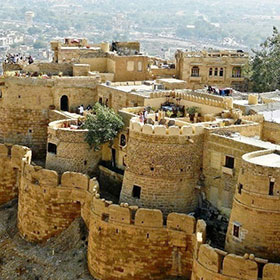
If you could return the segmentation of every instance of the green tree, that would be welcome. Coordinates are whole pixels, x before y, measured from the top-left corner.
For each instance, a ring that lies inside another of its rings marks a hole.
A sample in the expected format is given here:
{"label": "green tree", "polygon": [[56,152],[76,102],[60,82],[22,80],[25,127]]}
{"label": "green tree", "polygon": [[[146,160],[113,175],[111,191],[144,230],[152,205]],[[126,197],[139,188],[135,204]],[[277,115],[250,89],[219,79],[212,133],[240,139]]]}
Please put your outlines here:
{"label": "green tree", "polygon": [[260,45],[261,49],[259,50],[253,50],[255,55],[252,62],[251,66],[252,70],[251,80],[253,88],[253,90],[257,92],[272,91],[280,88],[280,36],[278,29],[275,27],[273,27],[273,32],[272,36],[267,38],[265,42]]}
{"label": "green tree", "polygon": [[98,103],[96,103],[93,108],[93,114],[87,114],[83,128],[88,129],[88,132],[85,139],[88,144],[95,150],[100,150],[101,145],[108,142],[112,143],[114,139],[122,128],[123,128],[124,124],[121,117],[117,114],[110,108],[103,106]]}

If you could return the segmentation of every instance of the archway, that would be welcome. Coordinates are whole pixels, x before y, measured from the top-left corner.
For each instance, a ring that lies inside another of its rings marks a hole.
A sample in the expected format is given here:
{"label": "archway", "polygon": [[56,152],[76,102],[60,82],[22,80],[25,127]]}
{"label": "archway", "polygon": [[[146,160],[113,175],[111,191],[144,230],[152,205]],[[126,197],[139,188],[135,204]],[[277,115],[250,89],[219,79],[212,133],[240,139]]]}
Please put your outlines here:
{"label": "archway", "polygon": [[63,95],[60,100],[60,109],[63,111],[69,111],[69,106],[68,102],[69,104],[68,97],[65,95]]}

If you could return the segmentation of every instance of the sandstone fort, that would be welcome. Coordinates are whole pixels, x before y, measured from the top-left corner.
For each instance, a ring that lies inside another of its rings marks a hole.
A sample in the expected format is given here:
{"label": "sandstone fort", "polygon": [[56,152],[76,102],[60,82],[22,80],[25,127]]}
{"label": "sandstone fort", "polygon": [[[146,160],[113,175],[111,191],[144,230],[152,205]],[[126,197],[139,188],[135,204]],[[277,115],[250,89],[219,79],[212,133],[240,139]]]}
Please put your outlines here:
{"label": "sandstone fort", "polygon": [[[77,217],[81,216],[88,230],[87,263],[92,279],[113,280],[153,280],[164,279],[213,280],[280,280],[280,116],[280,91],[257,94],[247,92],[248,82],[243,72],[250,55],[242,51],[222,51],[206,50],[198,52],[177,51],[174,61],[165,61],[156,57],[142,55],[139,42],[118,42],[91,45],[84,39],[69,39],[63,42],[51,42],[53,62],[40,61],[28,64],[3,64],[4,73],[0,80],[0,171],[2,179],[0,183],[0,206],[18,197],[18,229],[22,238],[33,243],[42,243],[66,230]],[[78,126],[90,112],[95,103],[111,108],[121,116],[125,125],[113,142],[103,144],[100,150],[93,150],[85,140],[88,130]]]}

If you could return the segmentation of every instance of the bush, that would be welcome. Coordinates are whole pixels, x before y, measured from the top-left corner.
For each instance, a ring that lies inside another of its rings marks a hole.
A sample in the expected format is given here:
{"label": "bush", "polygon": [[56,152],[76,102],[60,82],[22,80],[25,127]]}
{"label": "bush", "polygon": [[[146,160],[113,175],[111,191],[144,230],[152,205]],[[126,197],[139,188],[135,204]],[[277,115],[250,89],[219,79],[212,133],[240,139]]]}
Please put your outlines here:
{"label": "bush", "polygon": [[103,106],[98,103],[96,103],[93,108],[93,114],[87,115],[84,123],[83,128],[88,129],[88,132],[86,136],[85,141],[89,144],[92,149],[93,147],[95,151],[100,150],[100,146],[105,143],[109,142],[111,144],[116,136],[118,135],[119,131],[123,128],[124,124],[121,117],[117,114],[111,109],[107,107]]}

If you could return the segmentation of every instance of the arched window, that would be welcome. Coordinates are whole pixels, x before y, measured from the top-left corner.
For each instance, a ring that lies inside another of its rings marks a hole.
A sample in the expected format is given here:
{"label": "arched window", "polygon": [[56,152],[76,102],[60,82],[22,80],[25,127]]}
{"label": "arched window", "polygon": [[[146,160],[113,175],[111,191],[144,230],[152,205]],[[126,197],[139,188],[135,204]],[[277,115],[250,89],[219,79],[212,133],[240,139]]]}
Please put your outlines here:
{"label": "arched window", "polygon": [[235,78],[240,78],[241,76],[241,67],[234,67],[232,71],[232,77]]}
{"label": "arched window", "polygon": [[210,68],[209,71],[209,76],[212,76],[213,74],[213,68]]}
{"label": "arched window", "polygon": [[126,136],[123,134],[121,134],[120,141],[120,146],[124,147],[125,145],[126,147]]}
{"label": "arched window", "polygon": [[102,105],[103,102],[102,97],[99,97],[99,103]]}
{"label": "arched window", "polygon": [[218,68],[215,68],[215,72],[214,75],[217,76],[218,76]]}
{"label": "arched window", "polygon": [[60,109],[63,111],[69,111],[69,104],[68,97],[65,95],[63,95],[60,100]]}
{"label": "arched window", "polygon": [[198,66],[194,66],[193,68],[192,66],[191,75],[193,77],[199,77],[199,67]]}
{"label": "arched window", "polygon": [[223,77],[224,73],[224,69],[222,68],[220,68],[220,75],[219,73],[220,77]]}

